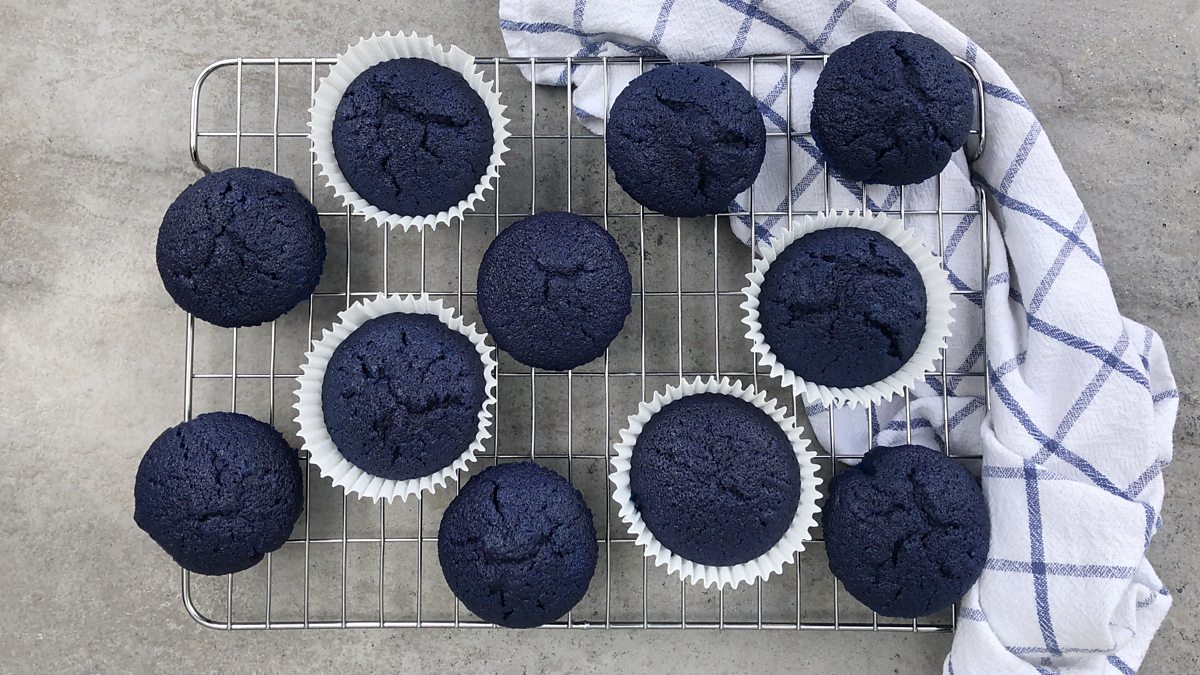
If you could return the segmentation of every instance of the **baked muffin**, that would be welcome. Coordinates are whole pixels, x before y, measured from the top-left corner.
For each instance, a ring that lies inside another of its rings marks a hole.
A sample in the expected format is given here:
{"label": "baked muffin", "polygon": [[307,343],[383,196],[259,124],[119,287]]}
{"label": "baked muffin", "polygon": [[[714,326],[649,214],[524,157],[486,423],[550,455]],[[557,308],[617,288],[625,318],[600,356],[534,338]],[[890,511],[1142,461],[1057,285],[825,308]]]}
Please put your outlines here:
{"label": "baked muffin", "polygon": [[471,340],[428,314],[388,313],[363,323],[338,345],[328,363],[321,389],[322,412],[329,436],[344,458],[369,474],[386,479],[405,480],[427,476],[453,463],[468,449],[477,436],[480,412],[486,399],[484,366]]}
{"label": "baked muffin", "polygon": [[834,387],[857,387],[875,383],[901,369],[917,350],[926,327],[927,300],[924,282],[913,260],[885,234],[849,226],[812,231],[789,244],[767,268],[758,299],[763,338],[780,363],[808,382]]}
{"label": "baked muffin", "polygon": [[207,413],[163,432],[150,446],[138,466],[134,490],[136,523],[182,567],[199,574],[216,575],[234,573],[250,568],[286,542],[303,507],[303,482],[297,454],[274,428],[245,415],[224,412]]}
{"label": "baked muffin", "polygon": [[816,83],[811,119],[813,139],[834,168],[851,180],[894,185],[917,184],[940,173],[967,140],[974,112],[972,78],[950,53],[933,40],[914,33],[884,31],[867,34],[831,54]]}
{"label": "baked muffin", "polygon": [[469,196],[487,171],[493,147],[494,133],[486,104],[461,74],[434,62],[418,58],[399,58],[377,64],[360,73],[343,93],[332,124],[332,141],[337,165],[354,191],[379,209],[402,216],[420,216],[444,212]]}
{"label": "baked muffin", "polygon": [[966,592],[984,570],[990,539],[990,524],[987,507],[979,484],[963,466],[943,454],[921,445],[872,448],[855,467],[845,468],[831,481],[822,519],[830,570],[844,585],[848,593],[874,611],[887,616],[913,618],[927,615],[948,608]]}
{"label": "baked muffin", "polygon": [[765,152],[765,125],[754,98],[733,77],[718,69],[698,63],[659,66],[637,77],[615,98],[607,124],[607,157],[617,183],[640,204],[669,216],[692,217],[729,211],[734,198],[752,185],[763,163]]}
{"label": "baked muffin", "polygon": [[632,501],[652,535],[670,551],[689,561],[706,565],[730,566],[748,562],[767,552],[781,540],[795,517],[801,494],[801,469],[787,436],[778,423],[754,405],[734,396],[702,392],[670,402],[648,420],[638,436],[630,458],[629,480]]}
{"label": "baked muffin", "polygon": [[180,307],[206,322],[225,327],[255,326],[276,319],[310,296],[319,282],[326,254],[325,239],[315,208],[297,189],[291,180],[260,169],[235,168],[208,175],[184,190],[169,207],[159,228],[156,253],[157,266],[166,290]]}
{"label": "baked muffin", "polygon": [[574,213],[544,212],[516,223],[502,231],[490,245],[481,261],[477,282],[477,300],[482,320],[499,348],[526,365],[549,370],[568,370],[599,358],[620,332],[631,309],[632,285],[628,265],[616,241],[599,225]]}
{"label": "baked muffin", "polygon": [[509,628],[530,628],[555,621],[567,613],[585,594],[598,562],[598,544],[591,513],[579,491],[557,473],[528,461],[489,467],[467,482],[445,511],[438,533],[439,563],[449,587],[465,606],[484,620]]}

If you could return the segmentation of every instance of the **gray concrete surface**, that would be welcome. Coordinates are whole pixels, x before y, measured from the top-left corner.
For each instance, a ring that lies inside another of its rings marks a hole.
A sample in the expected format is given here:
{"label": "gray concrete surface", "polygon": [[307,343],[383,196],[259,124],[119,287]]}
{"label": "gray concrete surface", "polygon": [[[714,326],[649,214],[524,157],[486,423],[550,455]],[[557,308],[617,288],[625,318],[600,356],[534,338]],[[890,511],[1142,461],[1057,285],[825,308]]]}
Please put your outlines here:
{"label": "gray concrete surface", "polygon": [[[351,37],[392,26],[430,32],[480,55],[502,51],[493,2],[239,2],[117,1],[33,3],[1,0],[0,10],[0,339],[0,672],[232,671],[606,671],[931,672],[950,645],[947,636],[698,632],[527,632],[411,630],[227,634],[197,627],[181,610],[175,568],[132,523],[132,476],[147,442],[180,415],[182,320],[160,285],[153,264],[154,229],[173,194],[197,176],[186,159],[187,99],[200,67],[224,55],[332,54]],[[1158,328],[1170,350],[1183,398],[1162,530],[1149,553],[1176,600],[1143,671],[1191,672],[1200,655],[1200,563],[1200,464],[1199,271],[1200,154],[1195,126],[1200,113],[1200,4],[1195,0],[1113,3],[1096,0],[980,0],[970,3],[936,0],[928,3],[998,57],[1034,105],[1095,221],[1105,260],[1125,314]]]}

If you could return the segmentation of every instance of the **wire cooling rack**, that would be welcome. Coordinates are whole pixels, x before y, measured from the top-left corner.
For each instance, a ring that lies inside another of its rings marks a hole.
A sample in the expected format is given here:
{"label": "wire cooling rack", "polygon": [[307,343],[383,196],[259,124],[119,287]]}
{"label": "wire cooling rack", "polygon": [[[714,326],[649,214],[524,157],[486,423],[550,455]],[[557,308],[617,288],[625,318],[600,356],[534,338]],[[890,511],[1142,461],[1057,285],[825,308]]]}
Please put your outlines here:
{"label": "wire cooling rack", "polygon": [[[607,90],[610,68],[652,65],[653,59],[632,58],[540,59],[480,58],[477,62],[498,85],[513,121],[511,149],[494,193],[459,225],[418,233],[388,232],[350,213],[316,179],[305,130],[311,98],[331,58],[242,58],[217,61],[199,73],[191,99],[191,160],[200,171],[252,165],[291,177],[314,201],[327,234],[329,254],[321,284],[310,300],[270,325],[248,329],[220,329],[187,317],[184,386],[184,417],[211,410],[237,410],[270,422],[299,447],[291,406],[304,350],[351,302],[380,293],[427,293],[447,300],[471,321],[478,320],[473,289],[479,258],[501,228],[536,211],[565,208],[601,222],[619,241],[634,274],[634,311],[604,359],[567,373],[534,371],[501,355],[495,437],[471,475],[490,463],[531,458],[565,474],[583,493],[593,511],[601,557],[587,596],[554,628],[743,628],[941,632],[954,630],[954,611],[907,622],[876,616],[849,596],[829,573],[820,534],[781,575],[753,586],[722,592],[687,585],[649,563],[614,512],[607,477],[612,446],[637,402],[683,377],[725,375],[764,387],[808,426],[800,403],[757,371],[741,324],[740,291],[754,253],[729,232],[724,214],[704,220],[678,220],[647,212],[621,192],[607,170],[604,138],[586,131],[575,118],[571,90],[532,86],[520,73],[533,67],[601,65]],[[436,535],[441,513],[457,491],[457,484],[419,501],[386,505],[348,497],[310,467],[302,451],[306,506],[290,541],[251,570],[221,578],[182,573],[182,599],[188,614],[205,627],[228,629],[411,627],[487,627],[449,593],[437,564]],[[935,206],[907,205],[905,190],[888,214],[907,222],[936,217],[940,252],[945,252],[944,218],[978,217],[981,259],[986,261],[986,210],[981,192],[970,209],[943,209],[941,177],[937,177]],[[786,67],[786,99],[791,102],[793,73],[823,66],[825,56],[794,56],[740,58],[722,63],[748,67],[752,91],[756,70],[767,64]],[[834,207],[828,171],[819,167],[824,190],[805,211],[790,203],[785,211],[756,210],[752,194],[748,207],[751,216],[803,216]],[[977,116],[969,153],[976,160],[984,148],[982,93],[978,73],[963,63],[976,81]],[[788,120],[789,131],[768,132],[768,142],[787,145],[790,180],[793,136],[807,136]],[[944,383],[984,377],[980,372],[947,372],[944,363],[936,377]],[[826,486],[840,449],[832,447],[818,459]],[[985,269],[975,290],[955,292],[981,299]],[[979,457],[952,453],[968,463]]]}

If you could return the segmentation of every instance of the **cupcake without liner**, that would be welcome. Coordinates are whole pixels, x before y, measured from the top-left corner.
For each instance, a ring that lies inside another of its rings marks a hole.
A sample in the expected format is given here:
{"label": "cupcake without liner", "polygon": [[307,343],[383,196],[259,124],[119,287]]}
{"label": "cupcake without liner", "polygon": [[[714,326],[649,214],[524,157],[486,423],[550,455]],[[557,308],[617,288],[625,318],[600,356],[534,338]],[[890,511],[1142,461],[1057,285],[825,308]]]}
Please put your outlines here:
{"label": "cupcake without liner", "polygon": [[[619,514],[647,558],[653,558],[657,566],[665,566],[669,574],[676,574],[691,584],[736,588],[743,583],[752,584],[781,571],[812,538],[810,530],[816,526],[818,487],[822,481],[817,475],[816,453],[808,450],[809,441],[802,437],[803,429],[766,393],[742,386],[740,381],[731,382],[728,378],[697,378],[655,393],[651,401],[640,403],[637,413],[629,417],[628,426],[620,431],[621,442],[616,443],[610,478],[615,487],[613,497],[619,507]],[[634,501],[630,473],[635,445],[646,424],[669,404],[700,394],[713,394],[731,397],[749,404],[769,417],[782,430],[798,465],[800,488],[796,510],[782,536],[765,552],[747,561],[729,565],[704,564],[687,559],[667,547],[650,530]]]}
{"label": "cupcake without liner", "polygon": [[[475,65],[475,58],[453,45],[447,49],[429,37],[389,33],[364,38],[341,54],[315,92],[309,125],[314,161],[320,167],[319,172],[345,205],[378,225],[406,230],[413,229],[434,228],[459,220],[479,202],[493,185],[503,161],[502,156],[508,149],[506,142],[510,135],[507,126],[506,107],[500,103],[500,94]],[[473,190],[456,205],[437,213],[417,215],[404,215],[392,213],[373,205],[350,185],[337,161],[333,143],[333,127],[338,107],[345,92],[359,75],[377,65],[394,59],[426,59],[460,74],[483,101],[491,121],[493,141],[489,164]]]}
{"label": "cupcake without liner", "polygon": [[[952,317],[952,287],[938,257],[922,244],[914,233],[903,227],[901,221],[878,214],[864,214],[857,212],[836,212],[796,220],[769,243],[761,245],[761,257],[754,260],[752,272],[746,275],[750,285],[742,289],[746,299],[740,306],[745,312],[742,321],[748,328],[746,336],[752,343],[751,351],[758,355],[758,365],[767,367],[771,377],[802,394],[806,403],[821,403],[831,406],[847,405],[854,407],[890,400],[910,386],[923,381],[926,373],[934,372],[936,364],[948,342]],[[897,370],[877,381],[859,386],[839,387],[806,380],[781,362],[764,335],[761,320],[760,295],[768,269],[790,244],[814,232],[837,228],[855,228],[874,232],[890,240],[911,260],[924,286],[926,300],[924,329],[914,352]]]}
{"label": "cupcake without liner", "polygon": [[[487,344],[485,334],[475,330],[475,324],[465,324],[462,318],[440,300],[434,300],[427,295],[416,296],[380,295],[375,298],[361,301],[340,313],[338,322],[324,331],[321,339],[313,342],[313,349],[306,353],[306,363],[301,365],[302,375],[297,378],[298,384],[296,410],[300,436],[313,464],[319,468],[322,477],[331,477],[334,485],[374,501],[385,499],[390,502],[398,496],[404,502],[410,496],[434,491],[465,470],[483,448],[484,441],[491,436],[490,427],[496,402],[496,361],[493,348]],[[427,475],[409,479],[392,479],[370,474],[347,459],[336,447],[326,426],[322,398],[322,390],[328,365],[337,347],[362,325],[375,318],[395,313],[433,315],[443,325],[467,338],[478,354],[483,367],[484,401],[477,415],[477,432],[472,442],[453,462]]]}

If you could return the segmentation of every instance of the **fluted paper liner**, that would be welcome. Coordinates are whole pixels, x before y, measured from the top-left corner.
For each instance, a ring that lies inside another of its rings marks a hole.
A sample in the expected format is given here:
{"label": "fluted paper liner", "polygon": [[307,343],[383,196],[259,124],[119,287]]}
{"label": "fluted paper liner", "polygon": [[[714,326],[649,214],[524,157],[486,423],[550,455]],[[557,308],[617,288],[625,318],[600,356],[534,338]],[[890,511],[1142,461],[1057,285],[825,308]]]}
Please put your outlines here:
{"label": "fluted paper liner", "polygon": [[[803,431],[766,393],[743,387],[740,381],[698,377],[693,381],[682,381],[680,385],[667,387],[665,391],[655,393],[651,401],[640,403],[637,414],[628,417],[628,427],[620,431],[620,442],[615,445],[616,456],[611,460],[613,471],[609,477],[615,488],[613,498],[619,506],[619,514],[647,558],[653,558],[657,566],[665,566],[669,574],[679,574],[681,578],[693,584],[736,588],[743,583],[751,584],[780,572],[812,538],[810,530],[816,526],[818,487],[822,481],[817,475],[816,453],[808,450],[809,441],[802,437]],[[796,512],[789,527],[780,540],[766,552],[749,561],[733,566],[705,565],[688,560],[671,551],[656,538],[646,525],[632,500],[629,476],[631,457],[639,434],[650,418],[668,404],[688,396],[709,393],[731,396],[750,403],[771,417],[785,433],[796,456],[801,472],[801,492]]]}
{"label": "fluted paper liner", "polygon": [[[345,206],[381,226],[400,227],[404,230],[430,228],[460,220],[464,214],[471,211],[487,190],[491,189],[503,163],[502,154],[509,149],[506,142],[510,135],[507,129],[506,107],[500,103],[500,94],[476,67],[474,57],[455,46],[445,48],[429,37],[389,33],[362,39],[339,57],[315,92],[309,125],[313,153],[320,172]],[[335,114],[344,92],[357,76],[374,65],[397,58],[420,58],[429,60],[460,73],[476,93],[483,99],[492,122],[493,147],[488,167],[473,191],[455,206],[439,213],[414,216],[393,214],[371,204],[354,190],[345,178],[336,160],[332,140],[332,130]]]}
{"label": "fluted paper liner", "polygon": [[[952,288],[937,256],[924,246],[915,234],[905,228],[901,221],[881,215],[847,211],[805,217],[803,221],[796,219],[770,242],[760,247],[761,257],[754,261],[752,272],[746,275],[750,285],[743,289],[746,299],[740,306],[745,312],[742,321],[748,328],[746,336],[752,343],[751,351],[758,355],[758,365],[769,368],[770,377],[780,379],[783,385],[801,393],[806,403],[820,402],[829,406],[847,405],[854,407],[890,400],[910,386],[923,381],[926,373],[935,371],[935,366],[948,342],[952,317]],[[765,339],[759,319],[759,296],[766,271],[782,251],[794,241],[816,230],[850,227],[878,232],[896,243],[915,264],[924,283],[927,300],[925,329],[916,351],[900,369],[880,381],[863,386],[846,388],[828,386],[803,379],[780,362]]]}
{"label": "fluted paper liner", "polygon": [[[390,502],[398,496],[404,502],[410,496],[434,491],[465,470],[483,448],[484,441],[491,437],[490,427],[496,402],[496,361],[493,348],[487,344],[485,334],[475,330],[475,324],[468,324],[441,300],[434,300],[427,295],[380,295],[375,298],[358,302],[339,314],[339,321],[324,331],[321,339],[314,341],[312,350],[306,353],[306,363],[301,365],[302,375],[297,378],[299,385],[295,407],[304,450],[309,453],[311,463],[318,467],[322,477],[332,477],[334,485],[342,487],[348,492],[377,501],[384,499]],[[324,420],[322,405],[322,385],[328,363],[336,348],[357,328],[371,319],[390,313],[432,314],[449,328],[467,337],[474,346],[484,367],[485,400],[478,414],[478,430],[474,441],[451,464],[429,475],[406,480],[388,479],[370,474],[353,464],[340,453],[329,435]]]}

